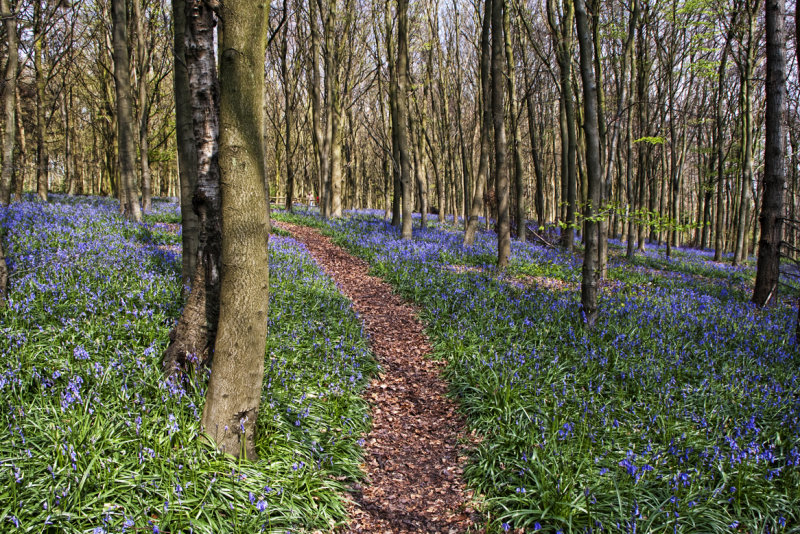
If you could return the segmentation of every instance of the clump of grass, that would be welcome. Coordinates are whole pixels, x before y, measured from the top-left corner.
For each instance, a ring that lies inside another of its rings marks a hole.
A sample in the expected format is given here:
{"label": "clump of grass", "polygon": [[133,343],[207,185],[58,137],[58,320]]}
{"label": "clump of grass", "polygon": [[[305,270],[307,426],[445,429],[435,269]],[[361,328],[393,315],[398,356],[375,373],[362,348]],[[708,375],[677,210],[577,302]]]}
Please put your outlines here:
{"label": "clump of grass", "polygon": [[[207,379],[206,373],[166,382],[160,372],[160,358],[180,309],[180,254],[153,238],[153,225],[164,222],[161,216],[139,226],[121,221],[114,202],[89,198],[77,200],[55,196],[51,204],[24,202],[0,209],[2,232],[11,274],[8,306],[0,314],[0,398],[5,406],[1,417],[6,434],[0,442],[0,523],[2,531],[93,532],[274,532],[328,530],[345,520],[341,494],[344,483],[359,476],[360,436],[368,426],[367,407],[358,394],[375,367],[356,318],[331,281],[321,274],[301,245],[281,237],[271,239],[270,333],[262,408],[258,418],[260,462],[238,462],[215,451],[202,435],[199,424]],[[177,211],[166,204],[164,212]]]}

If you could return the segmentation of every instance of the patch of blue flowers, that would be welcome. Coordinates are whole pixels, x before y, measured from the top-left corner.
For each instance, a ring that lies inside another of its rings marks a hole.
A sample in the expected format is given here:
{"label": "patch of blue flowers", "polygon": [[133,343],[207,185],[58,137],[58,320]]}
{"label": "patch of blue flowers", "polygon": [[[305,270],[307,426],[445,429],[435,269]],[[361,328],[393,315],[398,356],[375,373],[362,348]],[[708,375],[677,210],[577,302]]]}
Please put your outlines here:
{"label": "patch of blue flowers", "polygon": [[[437,354],[448,359],[447,376],[471,427],[481,436],[465,472],[470,484],[485,496],[487,514],[493,531],[520,529],[532,532],[795,532],[800,526],[800,352],[794,340],[795,311],[788,304],[760,311],[748,302],[749,293],[740,287],[752,278],[752,267],[729,268],[712,263],[706,254],[683,250],[671,260],[663,260],[655,250],[632,264],[613,258],[610,272],[615,281],[601,291],[600,318],[591,332],[584,327],[579,311],[579,261],[560,251],[514,242],[509,272],[500,275],[492,270],[491,261],[496,250],[493,234],[480,234],[474,247],[462,247],[460,233],[439,229],[415,230],[413,241],[401,241],[398,231],[383,221],[361,216],[331,222],[326,229],[342,244],[371,263],[374,271],[419,305]],[[565,283],[557,290],[514,280],[516,272],[553,276]],[[480,269],[453,270],[451,265],[482,265]]]}
{"label": "patch of blue flowers", "polygon": [[259,420],[261,460],[257,463],[239,462],[216,452],[199,430],[207,378],[205,373],[175,381],[162,379],[160,360],[171,327],[180,313],[180,252],[174,226],[176,203],[158,200],[143,225],[122,222],[116,201],[88,198],[77,199],[53,195],[51,203],[21,202],[0,210],[0,226],[11,275],[8,306],[0,312],[0,400],[2,405],[0,451],[0,532],[274,532],[327,530],[344,521],[343,484],[360,475],[360,437],[368,426],[367,406],[358,396],[375,367],[357,319],[332,282],[320,272],[302,246],[287,238],[271,238],[270,336],[266,355],[267,371]]}

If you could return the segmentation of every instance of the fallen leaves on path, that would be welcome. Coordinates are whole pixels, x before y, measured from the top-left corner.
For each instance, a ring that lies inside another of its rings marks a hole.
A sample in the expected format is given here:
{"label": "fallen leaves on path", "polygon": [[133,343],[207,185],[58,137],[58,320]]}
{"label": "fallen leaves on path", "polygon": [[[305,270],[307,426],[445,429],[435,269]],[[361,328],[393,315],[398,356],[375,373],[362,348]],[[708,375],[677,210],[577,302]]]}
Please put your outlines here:
{"label": "fallen leaves on path", "polygon": [[348,506],[351,520],[345,531],[355,533],[389,533],[416,532],[454,534],[476,529],[477,514],[471,505],[471,492],[466,489],[461,478],[464,451],[458,439],[465,436],[464,424],[453,401],[445,396],[446,384],[439,376],[443,363],[425,357],[432,349],[413,308],[392,291],[390,286],[378,278],[368,275],[368,265],[337,246],[313,229],[280,222],[275,225],[289,231],[308,248],[313,258],[336,283],[342,293],[350,299],[371,341],[371,347],[381,366],[381,373],[371,381],[364,395],[372,406],[373,428],[364,440],[366,484],[354,484],[351,489],[352,501]]}

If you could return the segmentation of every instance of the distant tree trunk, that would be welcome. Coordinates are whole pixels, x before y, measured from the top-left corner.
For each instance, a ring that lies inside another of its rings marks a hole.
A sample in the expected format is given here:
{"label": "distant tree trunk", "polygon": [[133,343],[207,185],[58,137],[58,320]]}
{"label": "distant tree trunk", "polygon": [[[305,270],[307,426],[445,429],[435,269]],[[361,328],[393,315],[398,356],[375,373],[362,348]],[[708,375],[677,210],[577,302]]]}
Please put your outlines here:
{"label": "distant tree trunk", "polygon": [[145,25],[141,8],[141,1],[137,0],[133,2],[137,40],[136,45],[138,60],[138,87],[139,109],[139,142],[141,177],[142,203],[142,211],[150,212],[152,205],[152,174],[150,169],[148,136],[149,126],[150,105],[148,95],[148,72],[150,68],[150,52],[147,47],[145,31]]}
{"label": "distant tree trunk", "polygon": [[514,172],[514,188],[516,203],[516,211],[515,216],[517,227],[517,236],[519,240],[525,242],[527,238],[527,227],[526,218],[527,214],[525,190],[524,186],[525,178],[523,171],[521,155],[521,139],[518,124],[519,107],[516,96],[516,73],[511,32],[509,7],[507,4],[504,9],[504,18],[505,52],[507,64],[507,82],[509,102],[509,126],[511,130],[511,148]]}
{"label": "distant tree trunk", "polygon": [[286,157],[286,192],[285,209],[290,212],[293,212],[293,199],[295,195],[295,172],[292,154],[292,124],[294,120],[294,104],[292,100],[291,85],[288,55],[288,24],[285,24],[282,33],[280,44],[281,49],[280,56],[280,64],[283,90],[284,104],[284,114],[285,126],[284,142]]}
{"label": "distant tree trunk", "polygon": [[35,82],[36,88],[36,126],[35,130],[37,163],[36,167],[37,187],[37,192],[39,200],[46,202],[48,198],[48,164],[47,149],[45,144],[46,128],[46,120],[45,111],[47,107],[46,98],[46,80],[44,70],[43,55],[45,47],[45,22],[40,1],[34,2],[33,53]]}
{"label": "distant tree trunk", "polygon": [[571,65],[572,67],[572,53],[571,49],[574,14],[574,6],[572,0],[564,0],[563,5],[564,12],[560,22],[556,22],[554,2],[550,0],[547,3],[547,14],[556,50],[556,54],[560,76],[560,94],[561,108],[560,121],[562,140],[561,169],[563,214],[560,221],[565,225],[563,229],[561,243],[567,250],[572,251],[574,247],[574,241],[576,221],[577,187],[577,172],[576,168],[577,150],[577,141],[575,111],[573,99]]}
{"label": "distant tree trunk", "polygon": [[587,203],[584,210],[585,226],[585,247],[582,273],[581,296],[581,303],[586,322],[590,327],[594,325],[597,315],[597,287],[598,283],[597,260],[597,250],[599,225],[596,219],[602,196],[602,182],[597,107],[597,91],[593,66],[593,45],[584,0],[575,0],[575,15],[580,52],[580,65],[584,98],[584,129],[586,144],[586,157],[588,189]]}
{"label": "distant tree trunk", "polygon": [[330,169],[330,152],[329,139],[325,133],[328,128],[323,123],[323,114],[322,83],[320,77],[320,39],[317,18],[317,2],[311,1],[309,5],[310,32],[311,38],[308,66],[310,95],[312,116],[312,131],[314,138],[314,145],[318,167],[317,184],[320,212],[324,218],[328,216],[326,205],[328,176]]}
{"label": "distant tree trunk", "polygon": [[508,266],[510,251],[510,226],[509,185],[508,170],[506,164],[507,146],[505,124],[505,103],[504,78],[506,74],[504,67],[505,41],[503,33],[503,22],[504,0],[493,0],[491,16],[492,32],[491,74],[492,82],[492,111],[494,127],[495,155],[495,188],[497,200],[497,233],[498,245],[497,268],[502,270]]}
{"label": "distant tree trunk", "polygon": [[221,18],[225,28],[220,48],[220,164],[222,177],[222,202],[223,238],[219,329],[215,347],[215,354],[201,423],[221,451],[255,461],[258,457],[255,447],[256,422],[261,398],[267,328],[267,311],[269,290],[268,251],[269,226],[268,203],[264,190],[266,176],[263,143],[265,82],[263,73],[269,4],[252,0],[226,0],[222,7]]}
{"label": "distant tree trunk", "polygon": [[[766,73],[765,158],[764,185],[761,210],[759,219],[761,228],[758,253],[756,279],[752,301],[759,306],[766,306],[775,296],[779,279],[780,249],[783,212],[785,173],[785,156],[783,120],[785,103],[786,83],[785,61],[784,8],[784,0],[766,0]],[[797,334],[800,338],[800,322]]]}
{"label": "distant tree trunk", "polygon": [[221,235],[218,146],[219,124],[219,99],[214,42],[215,15],[207,1],[186,4],[185,54],[189,86],[194,141],[197,158],[197,180],[191,201],[198,217],[200,229],[195,270],[188,299],[178,322],[170,334],[170,343],[164,354],[163,365],[165,372],[169,374],[186,369],[189,364],[206,364],[211,356],[210,349],[214,344],[219,314],[219,294]]}
{"label": "distant tree trunk", "polygon": [[21,103],[19,95],[19,88],[17,85],[15,89],[16,122],[17,130],[19,134],[19,150],[17,156],[17,165],[14,174],[14,196],[17,201],[21,201],[22,199],[24,184],[26,176],[27,162],[27,151],[26,134],[24,124],[22,120]]}
{"label": "distant tree trunk", "polygon": [[484,197],[489,169],[490,149],[490,141],[489,136],[493,126],[491,99],[491,88],[490,67],[491,47],[490,34],[491,30],[492,0],[485,0],[484,5],[484,14],[482,24],[480,47],[480,82],[481,92],[479,100],[482,105],[482,113],[479,114],[482,125],[480,132],[480,146],[479,165],[463,243],[466,246],[473,246],[478,226],[478,219],[484,207]]}
{"label": "distant tree trunk", "polygon": [[533,164],[536,185],[535,206],[537,221],[537,229],[543,229],[546,220],[545,209],[545,187],[540,154],[538,144],[539,142],[536,130],[535,115],[533,99],[533,93],[527,67],[524,70],[524,74],[526,89],[526,103],[531,151],[531,157]]}
{"label": "distant tree trunk", "polygon": [[112,0],[113,40],[113,54],[116,95],[117,121],[119,136],[118,154],[120,167],[120,182],[122,213],[126,219],[137,222],[141,221],[141,214],[136,187],[135,159],[135,148],[133,130],[132,100],[128,51],[127,24],[127,18],[125,0]]}
{"label": "distant tree trunk", "polygon": [[748,13],[747,26],[747,39],[744,63],[742,67],[741,91],[742,95],[742,135],[743,139],[742,154],[742,168],[740,198],[736,240],[732,265],[737,265],[747,257],[746,242],[746,233],[749,227],[750,211],[752,200],[753,168],[753,149],[754,125],[752,92],[756,47],[755,29],[757,13],[760,8],[760,2],[756,0],[746,0],[745,5]]}
{"label": "distant tree trunk", "polygon": [[420,225],[421,228],[427,228],[427,214],[429,205],[428,198],[428,186],[427,167],[425,161],[424,138],[424,114],[422,114],[417,124],[417,133],[413,147],[414,160],[415,162],[414,167],[421,212]]}
{"label": "distant tree trunk", "polygon": [[730,42],[733,34],[738,11],[734,10],[731,16],[731,22],[717,72],[716,109],[716,127],[713,134],[713,138],[715,142],[717,171],[717,186],[716,215],[714,235],[715,252],[713,260],[718,262],[722,260],[724,245],[724,209],[725,187],[725,167],[724,136],[725,128],[723,112],[723,104],[725,92],[724,84],[726,76],[727,62]]}
{"label": "distant tree trunk", "polygon": [[175,98],[176,136],[178,160],[179,183],[181,195],[180,203],[182,226],[182,287],[188,290],[192,285],[197,263],[200,227],[199,218],[192,205],[193,197],[197,182],[197,149],[195,144],[192,113],[191,94],[189,88],[189,78],[186,61],[186,8],[184,0],[172,0],[174,43],[173,85]]}
{"label": "distant tree trunk", "polygon": [[[14,155],[16,116],[16,82],[18,66],[18,50],[16,20],[16,15],[11,11],[9,0],[0,0],[0,18],[3,19],[6,31],[8,47],[8,57],[4,74],[5,88],[3,95],[3,113],[5,128],[3,142],[2,167],[0,171],[0,204],[6,206],[10,203],[13,169],[14,171]],[[4,271],[5,265],[4,260],[0,266],[0,276]],[[0,257],[2,257],[2,250],[0,250]],[[5,287],[0,287],[1,292]]]}
{"label": "distant tree trunk", "polygon": [[402,223],[402,176],[400,160],[399,135],[399,122],[397,104],[397,77],[395,51],[393,40],[392,17],[390,10],[391,4],[387,2],[384,14],[385,20],[385,32],[388,76],[389,80],[388,91],[390,126],[392,177],[392,213],[391,224],[395,227],[400,227]]}

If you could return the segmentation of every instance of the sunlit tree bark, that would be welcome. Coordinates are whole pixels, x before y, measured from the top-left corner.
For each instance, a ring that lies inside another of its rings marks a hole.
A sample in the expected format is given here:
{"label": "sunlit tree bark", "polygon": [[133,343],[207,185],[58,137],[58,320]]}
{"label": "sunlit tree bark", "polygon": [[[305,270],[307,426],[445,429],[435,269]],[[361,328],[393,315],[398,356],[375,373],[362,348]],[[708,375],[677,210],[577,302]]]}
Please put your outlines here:
{"label": "sunlit tree bark", "polygon": [[251,460],[258,460],[255,444],[256,422],[261,399],[267,328],[267,311],[269,291],[268,244],[269,233],[268,204],[264,188],[266,173],[262,139],[265,119],[263,103],[265,83],[263,73],[269,4],[258,0],[226,0],[220,11],[224,30],[220,48],[220,159],[222,192],[222,275],[219,325],[214,358],[202,419],[204,429],[223,452]]}

